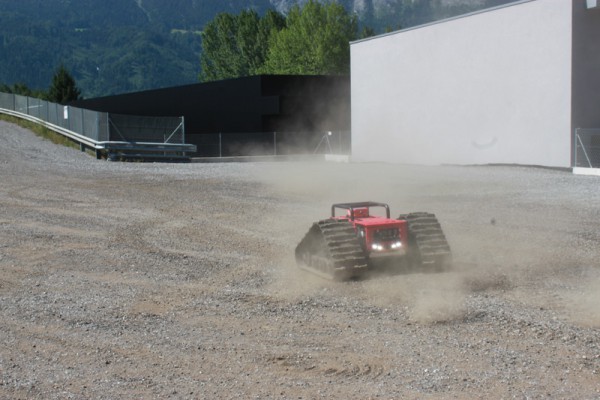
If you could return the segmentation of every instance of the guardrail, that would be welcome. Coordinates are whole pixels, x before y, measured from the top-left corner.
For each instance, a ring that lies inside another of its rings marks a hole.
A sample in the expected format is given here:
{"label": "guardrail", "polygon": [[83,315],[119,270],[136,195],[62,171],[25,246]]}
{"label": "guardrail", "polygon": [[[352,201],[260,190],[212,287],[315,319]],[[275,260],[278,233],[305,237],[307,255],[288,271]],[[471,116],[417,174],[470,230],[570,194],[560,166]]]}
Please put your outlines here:
{"label": "guardrail", "polygon": [[189,153],[196,153],[196,145],[185,143],[184,122],[183,117],[145,117],[110,114],[56,104],[35,98],[0,92],[0,113],[31,121],[45,127],[78,143],[81,150],[92,149],[98,159],[119,160],[137,159],[142,160],[189,160]]}

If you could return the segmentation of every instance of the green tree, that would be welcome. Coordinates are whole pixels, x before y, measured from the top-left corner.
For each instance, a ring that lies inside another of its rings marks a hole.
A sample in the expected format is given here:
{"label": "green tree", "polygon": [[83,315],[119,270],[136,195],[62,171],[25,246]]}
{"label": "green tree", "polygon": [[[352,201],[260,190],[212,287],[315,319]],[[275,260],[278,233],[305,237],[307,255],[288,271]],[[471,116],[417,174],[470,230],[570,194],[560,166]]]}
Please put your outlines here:
{"label": "green tree", "polygon": [[257,73],[264,63],[268,50],[269,39],[273,33],[284,26],[285,19],[281,14],[269,10],[262,19],[254,10],[244,10],[238,16],[227,13],[220,13],[208,24],[202,32],[201,81],[210,81],[251,75]]}
{"label": "green tree", "polygon": [[62,64],[54,74],[51,85],[48,92],[48,101],[55,102],[55,103],[64,104],[70,101],[81,99],[81,93],[79,88],[77,87],[74,79]]}
{"label": "green tree", "polygon": [[271,41],[267,58],[261,72],[269,74],[345,74],[349,72],[350,56],[350,41],[356,39],[358,26],[356,16],[348,13],[343,6],[336,2],[322,4],[315,0],[309,0],[302,8],[295,6],[291,9],[287,17],[285,28],[274,34]]}
{"label": "green tree", "polygon": [[281,14],[270,9],[259,22],[259,24],[256,39],[256,52],[259,56],[256,63],[253,64],[253,68],[250,72],[254,74],[260,73],[263,66],[268,55],[270,43],[273,36],[275,35],[285,27],[286,21],[285,17]]}
{"label": "green tree", "polygon": [[38,90],[33,90],[29,88],[26,84],[22,83],[16,83],[11,86],[4,84],[0,84],[0,92],[8,93],[26,96],[30,97],[34,97],[42,99],[46,99],[47,95],[46,91]]}
{"label": "green tree", "polygon": [[361,30],[359,35],[359,39],[363,39],[375,36],[375,30],[368,26],[364,26]]}

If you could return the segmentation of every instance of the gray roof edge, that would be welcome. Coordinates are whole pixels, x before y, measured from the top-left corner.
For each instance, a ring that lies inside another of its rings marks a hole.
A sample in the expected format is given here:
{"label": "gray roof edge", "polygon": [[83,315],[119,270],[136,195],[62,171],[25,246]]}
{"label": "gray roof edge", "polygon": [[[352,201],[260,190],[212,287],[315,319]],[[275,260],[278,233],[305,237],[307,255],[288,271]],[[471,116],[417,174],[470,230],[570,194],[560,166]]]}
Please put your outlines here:
{"label": "gray roof edge", "polygon": [[411,27],[366,38],[353,41],[350,42],[350,45],[364,42],[385,37],[403,33],[405,32],[423,28],[460,19],[498,10],[501,9],[518,5],[531,2],[537,1],[539,0],[518,0],[513,2],[494,7],[487,8],[456,16],[442,19],[424,24],[418,25]]}

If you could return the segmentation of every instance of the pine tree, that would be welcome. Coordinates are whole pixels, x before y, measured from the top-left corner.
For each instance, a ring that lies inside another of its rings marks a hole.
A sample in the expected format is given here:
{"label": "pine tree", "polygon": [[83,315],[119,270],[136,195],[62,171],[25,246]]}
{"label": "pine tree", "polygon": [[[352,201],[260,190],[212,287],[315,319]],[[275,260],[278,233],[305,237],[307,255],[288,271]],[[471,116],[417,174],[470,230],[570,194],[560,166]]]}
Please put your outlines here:
{"label": "pine tree", "polygon": [[48,101],[61,104],[65,104],[71,101],[77,100],[81,98],[81,91],[76,85],[74,78],[70,74],[62,64],[54,74],[51,85],[48,92]]}

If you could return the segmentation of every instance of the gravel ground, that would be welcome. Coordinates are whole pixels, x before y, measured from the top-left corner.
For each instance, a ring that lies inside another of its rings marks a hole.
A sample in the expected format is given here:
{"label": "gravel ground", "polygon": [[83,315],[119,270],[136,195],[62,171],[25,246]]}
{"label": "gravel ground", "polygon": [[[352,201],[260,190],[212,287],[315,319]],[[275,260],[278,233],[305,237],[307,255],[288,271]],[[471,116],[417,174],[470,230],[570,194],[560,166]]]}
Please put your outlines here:
{"label": "gravel ground", "polygon": [[[227,399],[330,399],[563,398],[600,399],[600,178],[573,175],[564,171],[518,167],[422,167],[385,164],[281,163],[175,164],[110,163],[42,140],[23,129],[0,120],[0,399],[115,399],[140,398]],[[292,251],[314,221],[328,216],[330,203],[362,200],[387,201],[395,214],[424,210],[438,215],[454,253],[454,271],[438,274],[404,274],[343,283],[326,281],[296,268]]]}

